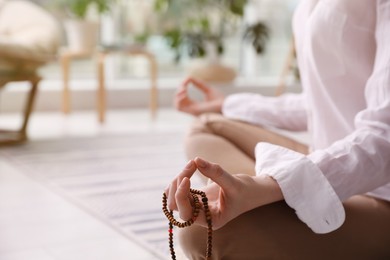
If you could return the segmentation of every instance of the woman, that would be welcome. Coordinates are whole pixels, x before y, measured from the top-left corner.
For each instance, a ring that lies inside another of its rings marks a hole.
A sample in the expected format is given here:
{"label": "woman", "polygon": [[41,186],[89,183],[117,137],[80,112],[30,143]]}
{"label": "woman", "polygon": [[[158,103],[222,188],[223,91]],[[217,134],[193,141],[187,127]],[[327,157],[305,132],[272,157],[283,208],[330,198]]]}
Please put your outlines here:
{"label": "woman", "polygon": [[[191,79],[184,83],[176,98],[176,105],[179,110],[200,116],[189,136],[186,144],[188,156],[194,158],[172,182],[165,191],[168,197],[168,207],[179,212],[181,218],[185,220],[192,218],[192,208],[189,193],[190,179],[196,170],[212,181],[203,188],[208,197],[214,226],[213,255],[214,259],[390,259],[390,149],[390,0],[302,0],[294,15],[293,26],[303,90],[302,95],[290,94],[279,97],[266,97],[250,94],[236,94],[223,98],[209,87]],[[205,220],[201,213],[194,225],[181,231],[180,242],[186,255],[193,260],[204,257],[206,237]],[[308,129],[312,137],[310,147],[272,132],[269,128],[278,128],[296,131]],[[196,102],[189,99],[186,90],[191,82],[203,91],[206,98],[204,102]],[[219,112],[223,114],[203,114],[207,112]]]}

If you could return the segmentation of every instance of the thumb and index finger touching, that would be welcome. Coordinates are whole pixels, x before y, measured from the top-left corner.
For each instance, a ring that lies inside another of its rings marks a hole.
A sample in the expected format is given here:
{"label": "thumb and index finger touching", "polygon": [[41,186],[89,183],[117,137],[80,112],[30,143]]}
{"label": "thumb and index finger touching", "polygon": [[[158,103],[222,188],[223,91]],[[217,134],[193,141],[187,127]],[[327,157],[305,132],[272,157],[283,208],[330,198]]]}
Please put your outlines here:
{"label": "thumb and index finger touching", "polygon": [[205,176],[209,178],[223,189],[228,189],[233,186],[234,186],[234,180],[235,180],[233,176],[225,171],[221,166],[217,164],[211,163],[199,157],[196,157],[194,161],[199,171]]}
{"label": "thumb and index finger touching", "polygon": [[[196,170],[196,165],[193,160],[190,160],[185,167],[176,177],[170,185],[165,189],[165,193],[168,198],[168,206],[171,210],[175,210],[178,208],[177,201],[178,195],[180,200],[185,191],[188,190],[187,193],[189,193],[189,184],[187,185],[186,183],[182,183],[184,179],[184,182],[189,182],[189,180],[195,172]],[[188,185],[188,189],[186,188]]]}
{"label": "thumb and index finger touching", "polygon": [[204,92],[204,93],[209,91],[210,89],[211,88],[202,82],[198,80],[191,77],[189,78],[188,78],[184,81],[179,89],[179,93],[181,91],[186,91],[188,88],[190,84],[192,84],[201,91]]}
{"label": "thumb and index finger touching", "polygon": [[[168,196],[168,193],[172,192],[171,188],[174,188],[175,192],[179,187],[182,183],[184,181],[189,183],[189,180],[193,175],[197,169],[201,172],[200,173],[209,178],[223,188],[228,188],[232,185],[234,185],[234,177],[225,171],[222,167],[217,164],[211,163],[197,156],[195,159],[188,162],[186,166],[183,170],[176,178],[176,185],[171,185],[167,188],[166,188],[165,192]],[[187,184],[183,184],[183,188],[187,186]]]}
{"label": "thumb and index finger touching", "polygon": [[165,189],[165,193],[168,197],[168,204],[171,210],[179,209],[179,211],[185,210],[183,212],[192,211],[192,207],[188,199],[189,195],[190,185],[190,179],[198,168],[199,172],[209,178],[223,189],[228,189],[234,185],[234,177],[228,173],[221,167],[217,164],[211,163],[197,156],[194,160],[190,160],[185,167],[181,173],[177,176],[175,180],[169,187]]}

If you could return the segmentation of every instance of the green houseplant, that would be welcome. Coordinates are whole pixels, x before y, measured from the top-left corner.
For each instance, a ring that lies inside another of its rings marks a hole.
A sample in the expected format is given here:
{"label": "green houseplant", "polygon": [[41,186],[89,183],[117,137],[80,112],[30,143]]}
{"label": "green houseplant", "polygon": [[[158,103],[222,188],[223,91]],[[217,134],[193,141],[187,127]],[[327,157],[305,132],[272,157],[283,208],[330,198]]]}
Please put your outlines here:
{"label": "green houseplant", "polygon": [[89,53],[93,51],[98,43],[99,31],[99,19],[89,19],[88,14],[93,13],[97,16],[107,12],[110,10],[111,6],[115,0],[57,0],[57,7],[64,13],[67,18],[64,22],[64,26],[69,50],[81,53]]}
{"label": "green houseplant", "polygon": [[83,20],[85,20],[88,12],[91,7],[94,8],[97,12],[101,14],[109,11],[114,0],[57,0],[56,3],[57,8],[61,9],[61,10],[66,12],[66,14],[73,18]]}
{"label": "green houseplant", "polygon": [[261,22],[250,24],[243,24],[245,9],[247,5],[252,0],[155,0],[155,10],[158,15],[159,19],[160,30],[171,48],[175,53],[175,60],[179,61],[185,52],[190,58],[204,58],[202,63],[197,63],[190,67],[189,75],[205,81],[228,82],[232,81],[236,75],[235,70],[221,63],[219,58],[225,52],[224,44],[227,38],[235,33],[239,30],[242,32],[244,41],[249,42],[258,54],[263,53],[269,34],[268,26]]}
{"label": "green houseplant", "polygon": [[104,13],[110,10],[110,6],[112,1],[102,0],[63,0],[62,2],[66,9],[75,17],[81,19],[85,19],[89,8],[93,5],[95,6],[96,10],[100,13]]}
{"label": "green houseplant", "polygon": [[[243,18],[245,7],[250,0],[155,0],[155,9],[161,20],[160,24],[162,33],[176,54],[176,61],[180,60],[183,51],[186,51],[190,57],[202,57],[208,54],[211,49],[207,47],[211,44],[218,55],[223,54],[224,50],[224,39],[241,27]],[[258,54],[263,53],[269,34],[268,27],[262,22],[258,22],[254,24],[244,24],[243,33],[243,39],[251,43]]]}

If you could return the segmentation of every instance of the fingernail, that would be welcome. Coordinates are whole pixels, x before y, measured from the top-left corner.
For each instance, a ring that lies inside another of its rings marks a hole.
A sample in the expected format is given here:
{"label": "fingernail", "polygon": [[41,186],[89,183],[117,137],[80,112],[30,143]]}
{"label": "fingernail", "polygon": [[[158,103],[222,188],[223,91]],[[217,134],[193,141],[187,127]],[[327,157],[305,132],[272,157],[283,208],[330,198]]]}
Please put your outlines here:
{"label": "fingernail", "polygon": [[182,181],[181,185],[184,185],[191,180],[188,179],[190,178],[184,177]]}
{"label": "fingernail", "polygon": [[191,168],[193,164],[193,160],[191,160],[189,161],[188,162],[186,165],[186,168]]}
{"label": "fingernail", "polygon": [[184,189],[185,185],[186,187],[187,182],[189,182],[189,180],[186,176],[182,181],[179,186],[179,189]]}
{"label": "fingernail", "polygon": [[198,157],[197,160],[197,165],[202,168],[205,168],[207,165],[206,161],[205,161],[202,159]]}

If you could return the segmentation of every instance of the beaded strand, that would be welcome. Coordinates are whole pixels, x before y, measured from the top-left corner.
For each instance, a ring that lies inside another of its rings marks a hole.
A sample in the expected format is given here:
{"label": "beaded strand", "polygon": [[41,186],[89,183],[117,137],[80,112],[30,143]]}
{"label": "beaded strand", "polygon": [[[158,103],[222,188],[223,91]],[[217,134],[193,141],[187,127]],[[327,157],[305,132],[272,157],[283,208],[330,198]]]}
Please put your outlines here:
{"label": "beaded strand", "polygon": [[206,259],[210,259],[212,254],[212,219],[210,211],[208,205],[208,200],[205,192],[193,189],[190,189],[190,193],[194,201],[194,205],[193,218],[189,220],[184,222],[180,222],[175,219],[173,215],[173,211],[167,209],[167,197],[165,193],[163,193],[162,203],[163,205],[162,209],[169,222],[169,246],[171,254],[172,259],[176,260],[176,255],[174,250],[173,235],[173,226],[176,226],[180,228],[183,228],[191,226],[194,223],[198,216],[201,208],[201,204],[197,195],[201,196],[201,200],[202,202],[206,220],[207,224],[207,242],[206,255]]}

